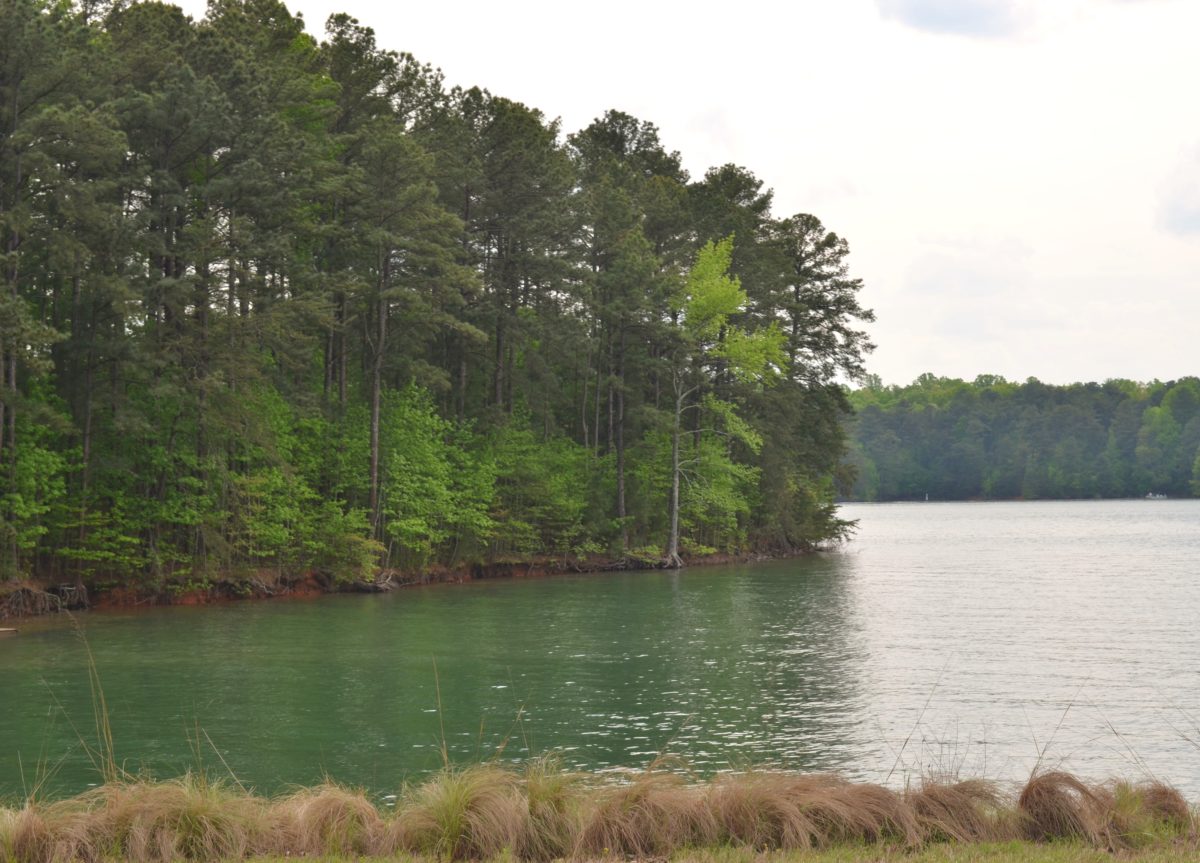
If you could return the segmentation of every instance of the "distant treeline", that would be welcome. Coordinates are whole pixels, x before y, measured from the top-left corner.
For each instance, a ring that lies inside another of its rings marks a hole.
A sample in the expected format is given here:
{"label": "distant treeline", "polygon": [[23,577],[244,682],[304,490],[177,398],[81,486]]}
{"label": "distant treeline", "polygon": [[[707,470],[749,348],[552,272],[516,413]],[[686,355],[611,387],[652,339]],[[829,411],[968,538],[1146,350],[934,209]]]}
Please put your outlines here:
{"label": "distant treeline", "polygon": [[804,549],[842,531],[833,503],[834,476],[843,458],[845,397],[835,377],[858,374],[869,343],[856,324],[870,318],[846,269],[847,244],[812,215],[772,216],[772,194],[749,170],[728,164],[692,179],[652,125],[615,110],[570,136],[537,110],[480,89],[446,88],[439,70],[378,46],[372,30],[346,15],[332,15],[319,41],[277,0],[211,0],[202,22],[160,2],[3,0],[0,16],[0,581],[16,576],[188,589],[230,572],[311,571],[353,578],[382,567],[417,569],[549,556],[653,557],[673,563],[690,553]]}
{"label": "distant treeline", "polygon": [[852,461],[858,472],[851,496],[861,500],[962,499],[1115,498],[1160,494],[1189,497],[1200,493],[1200,379],[1190,377],[1172,382],[1137,383],[1125,380],[1053,386],[1031,378],[1020,385],[989,374],[968,382],[925,374],[908,387],[883,386],[875,379],[849,395],[858,415],[851,423]]}

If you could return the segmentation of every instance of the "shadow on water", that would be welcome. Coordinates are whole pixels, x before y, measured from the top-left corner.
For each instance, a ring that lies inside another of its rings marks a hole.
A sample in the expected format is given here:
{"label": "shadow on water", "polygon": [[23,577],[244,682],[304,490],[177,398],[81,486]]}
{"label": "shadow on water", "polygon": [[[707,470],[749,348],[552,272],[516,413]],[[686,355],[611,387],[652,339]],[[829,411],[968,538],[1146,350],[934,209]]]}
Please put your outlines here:
{"label": "shadow on water", "polygon": [[[385,793],[440,766],[441,723],[452,761],[497,757],[517,760],[552,749],[580,768],[640,767],[663,751],[682,756],[701,772],[750,763],[776,763],[794,770],[850,768],[870,729],[861,728],[862,637],[848,586],[847,558],[834,556],[751,566],[521,580],[407,590],[393,595],[84,615],[83,620],[107,698],[117,757],[129,768],[167,777],[197,766],[197,750],[211,772],[228,761],[243,782],[268,791],[330,777]],[[19,794],[39,758],[56,767],[49,789],[73,793],[98,780],[71,724],[87,739],[93,717],[83,648],[71,628],[46,624],[0,645],[0,795]],[[220,756],[195,743],[198,728],[220,748]],[[443,711],[439,722],[433,665],[436,658]]]}

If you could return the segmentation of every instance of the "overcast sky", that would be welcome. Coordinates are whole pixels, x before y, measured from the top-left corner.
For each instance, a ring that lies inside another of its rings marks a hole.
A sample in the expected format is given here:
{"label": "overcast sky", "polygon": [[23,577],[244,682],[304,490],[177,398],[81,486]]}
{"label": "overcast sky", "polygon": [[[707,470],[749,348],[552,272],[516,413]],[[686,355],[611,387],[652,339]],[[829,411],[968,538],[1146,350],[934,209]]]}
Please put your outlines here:
{"label": "overcast sky", "polygon": [[[613,107],[657,124],[666,147],[680,151],[694,178],[727,161],[746,166],[775,191],[775,215],[811,212],[850,242],[852,274],[864,279],[863,300],[879,317],[869,330],[878,347],[868,365],[888,383],[906,383],[924,371],[970,379],[983,372],[1056,383],[1117,377],[1167,380],[1200,372],[1200,1],[1190,0],[752,0],[719,4],[617,0],[583,5],[556,0],[395,4],[357,0],[290,0],[318,35],[331,11],[347,11],[377,31],[379,43],[442,68],[450,84],[478,85],[561,118],[568,133]],[[204,0],[187,0],[184,10],[202,16]]]}

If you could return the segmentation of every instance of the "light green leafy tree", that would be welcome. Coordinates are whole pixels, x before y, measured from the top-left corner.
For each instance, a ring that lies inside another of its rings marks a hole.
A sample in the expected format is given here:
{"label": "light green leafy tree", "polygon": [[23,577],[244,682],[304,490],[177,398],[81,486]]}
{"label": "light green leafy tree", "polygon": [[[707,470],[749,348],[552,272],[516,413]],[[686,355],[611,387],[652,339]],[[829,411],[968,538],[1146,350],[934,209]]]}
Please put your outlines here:
{"label": "light green leafy tree", "polygon": [[784,361],[782,332],[774,325],[752,332],[738,327],[735,318],[747,308],[747,296],[738,279],[728,274],[734,242],[731,236],[719,242],[709,242],[698,252],[695,262],[672,303],[673,343],[668,354],[673,400],[671,436],[671,488],[669,502],[669,533],[665,560],[668,566],[680,567],[680,485],[686,469],[699,457],[683,460],[680,447],[685,411],[695,409],[714,419],[718,430],[740,441],[756,453],[761,447],[761,436],[738,415],[735,405],[703,390],[717,376],[729,376],[745,383],[767,384],[779,373]]}

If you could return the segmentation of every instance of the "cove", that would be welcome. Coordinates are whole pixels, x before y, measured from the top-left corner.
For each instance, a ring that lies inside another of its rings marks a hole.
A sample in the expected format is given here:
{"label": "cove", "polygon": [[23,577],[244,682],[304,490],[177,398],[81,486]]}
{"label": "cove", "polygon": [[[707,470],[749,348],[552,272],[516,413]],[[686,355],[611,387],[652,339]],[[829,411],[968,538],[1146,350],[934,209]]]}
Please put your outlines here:
{"label": "cove", "polygon": [[[802,559],[744,566],[585,575],[418,588],[387,595],[88,613],[78,617],[104,688],[117,754],[128,770],[170,777],[202,763],[213,774],[231,766],[241,781],[267,793],[329,777],[386,795],[440,767],[442,734],[453,762],[517,761],[554,749],[571,766],[597,770],[641,767],[660,753],[678,754],[702,774],[766,763],[797,771],[837,770],[857,779],[896,783],[929,771],[1019,780],[1038,762],[1099,778],[1153,772],[1193,796],[1200,790],[1198,593],[1193,562],[1200,558],[1200,501],[1118,501],[1049,503],[849,505],[842,512],[861,521],[857,538],[839,550]],[[86,651],[73,625],[58,618],[25,625],[20,636],[0,641],[0,796],[18,795],[31,784],[39,761],[50,769],[49,789],[71,794],[98,780],[78,739],[94,740]]]}

